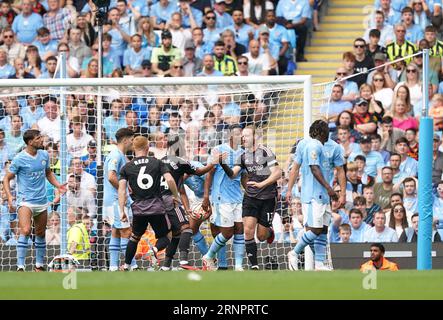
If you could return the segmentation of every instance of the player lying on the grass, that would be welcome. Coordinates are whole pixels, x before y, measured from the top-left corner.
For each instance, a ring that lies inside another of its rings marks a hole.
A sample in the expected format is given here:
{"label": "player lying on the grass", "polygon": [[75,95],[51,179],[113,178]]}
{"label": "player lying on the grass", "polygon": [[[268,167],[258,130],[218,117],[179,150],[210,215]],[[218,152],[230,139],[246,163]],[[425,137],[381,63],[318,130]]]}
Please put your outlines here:
{"label": "player lying on the grass", "polygon": [[[162,182],[161,187],[161,193],[171,225],[172,239],[166,250],[166,255],[161,270],[165,271],[170,270],[173,258],[178,248],[179,252],[180,267],[184,269],[196,269],[189,265],[188,256],[191,239],[193,232],[190,226],[187,214],[182,205],[174,206],[171,192],[166,184]],[[192,175],[203,175],[210,171],[215,165],[210,163],[201,168],[195,168],[186,160],[178,156],[184,153],[183,143],[177,134],[169,137],[168,142],[168,155],[161,160],[165,163],[174,179],[176,184],[180,189],[185,174]],[[186,196],[182,194],[181,196]]]}
{"label": "player lying on the grass", "polygon": [[[107,156],[104,163],[104,177],[103,206],[103,213],[107,220],[112,222],[112,232],[109,245],[110,259],[109,271],[117,271],[119,267],[120,255],[121,252],[126,252],[126,248],[131,234],[131,230],[130,221],[121,221],[121,213],[119,207],[118,191],[119,185],[120,172],[122,168],[127,162],[126,154],[132,150],[134,135],[133,131],[128,128],[122,128],[117,131],[115,135],[117,142],[117,148],[111,151]],[[130,202],[124,206],[124,210],[131,216]],[[138,268],[135,259],[132,263],[132,268]]]}
{"label": "player lying on the grass", "polygon": [[54,174],[50,169],[49,155],[44,149],[43,142],[43,138],[39,130],[27,130],[23,135],[23,139],[26,145],[25,149],[15,156],[3,180],[3,185],[8,201],[9,211],[14,213],[16,209],[13,205],[13,197],[10,190],[10,181],[17,177],[17,185],[18,192],[17,203],[19,230],[20,234],[17,246],[17,271],[25,271],[25,260],[27,253],[29,238],[31,234],[32,224],[32,220],[34,222],[36,259],[35,271],[45,271],[44,265],[44,261],[46,253],[46,245],[45,234],[47,226],[47,213],[48,201],[46,191],[46,179],[63,195],[66,191],[66,184],[60,184],[57,180]]}
{"label": "player lying on the grass", "polygon": [[162,161],[152,157],[148,157],[149,147],[148,141],[145,137],[137,136],[133,142],[133,149],[135,153],[134,159],[128,163],[124,165],[120,172],[118,195],[120,214],[120,219],[122,223],[128,223],[129,219],[125,209],[127,201],[127,190],[129,186],[130,196],[133,201],[131,207],[133,216],[132,227],[132,233],[126,250],[124,270],[129,270],[137,249],[137,245],[148,226],[150,224],[155,233],[157,240],[156,244],[152,249],[155,256],[157,252],[166,248],[170,242],[168,237],[169,229],[169,222],[166,215],[165,206],[160,195],[160,186],[163,178],[171,193],[175,204],[179,204],[180,201],[176,184],[168,168]]}
{"label": "player lying on the grass", "polygon": [[[243,262],[245,246],[243,225],[242,218],[242,203],[243,197],[240,183],[240,175],[231,180],[220,164],[209,172],[205,185],[203,204],[203,209],[210,210],[210,204],[212,208],[211,222],[217,229],[215,235],[213,232],[214,240],[209,250],[202,259],[204,268],[208,270],[216,270],[215,257],[221,250],[226,251],[226,242],[234,236],[233,246],[235,266],[235,271],[243,271]],[[233,125],[229,127],[229,142],[216,146],[213,150],[214,155],[226,153],[226,165],[230,168],[234,167],[238,158],[244,153],[241,147],[242,135],[242,128],[238,125]],[[209,204],[209,193],[211,200]],[[218,261],[219,266],[220,268],[220,261]]]}
{"label": "player lying on the grass", "polygon": [[[298,256],[304,249],[307,245],[314,246],[314,252],[317,251],[316,264],[316,270],[327,270],[328,268],[323,264],[326,257],[327,233],[327,227],[331,221],[330,204],[330,199],[337,199],[337,195],[329,183],[331,166],[330,161],[326,155],[324,145],[328,139],[329,135],[329,131],[328,124],[322,120],[316,120],[311,126],[309,132],[310,138],[303,139],[297,146],[294,167],[291,171],[287,195],[290,200],[292,190],[298,171],[298,165],[300,167],[303,184],[301,190],[301,197],[304,219],[305,231],[295,248],[288,253],[288,263],[291,270],[298,270]],[[332,166],[340,166],[338,161],[333,163]],[[346,201],[342,197],[340,201]],[[317,238],[317,246],[314,245]]]}
{"label": "player lying on the grass", "polygon": [[[346,190],[346,177],[344,169],[344,158],[343,149],[334,141],[328,138],[322,149],[326,160],[322,164],[322,170],[324,173],[324,177],[331,187],[334,185],[334,170],[336,171],[337,179],[340,186],[340,190]],[[327,213],[323,221],[323,229],[320,235],[316,238],[311,246],[313,248],[315,264],[317,270],[325,269],[326,254],[328,229],[331,218],[331,209],[329,203],[326,209]],[[295,183],[299,176],[299,171],[304,159],[303,156],[304,149],[310,140],[311,138],[303,139],[297,144],[293,167],[291,169],[288,185],[287,198],[288,203],[290,203],[292,199],[292,190]],[[339,208],[345,205],[346,201],[346,191],[340,191],[340,195],[338,199],[338,206]],[[320,119],[317,124],[324,126]]]}
{"label": "player lying on the grass", "polygon": [[[255,127],[246,127],[242,133],[242,141],[244,149],[244,153],[237,159],[235,164],[232,169],[225,163],[221,161],[221,166],[227,175],[232,179],[236,178],[244,169],[248,180],[242,203],[242,213],[246,251],[249,261],[251,270],[259,270],[257,255],[257,245],[255,239],[256,234],[259,241],[267,241],[272,244],[274,237],[274,233],[272,229],[272,222],[276,206],[277,196],[277,180],[281,178],[282,173],[275,156],[273,152],[265,146],[257,143],[262,137],[256,133]],[[215,159],[219,158],[215,151],[212,156]],[[221,240],[220,245],[224,245]]]}

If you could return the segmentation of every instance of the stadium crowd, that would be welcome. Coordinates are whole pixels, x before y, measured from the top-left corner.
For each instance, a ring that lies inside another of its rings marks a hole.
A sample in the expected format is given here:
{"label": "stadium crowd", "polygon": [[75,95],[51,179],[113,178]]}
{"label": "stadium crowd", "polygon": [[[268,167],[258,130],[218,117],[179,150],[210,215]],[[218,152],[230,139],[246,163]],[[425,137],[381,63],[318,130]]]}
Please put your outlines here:
{"label": "stadium crowd", "polygon": [[[433,206],[434,225],[433,241],[441,241],[443,234],[443,179],[443,146],[442,142],[443,120],[443,76],[442,72],[443,44],[441,40],[442,12],[442,1],[411,0],[381,0],[374,3],[374,11],[369,20],[369,27],[362,36],[353,40],[353,50],[342,53],[342,64],[336,71],[334,82],[326,87],[331,99],[320,109],[322,115],[326,114],[331,133],[330,138],[338,143],[344,152],[347,183],[346,190],[341,190],[337,183],[334,190],[346,193],[346,204],[343,208],[332,202],[333,221],[330,230],[330,242],[417,242],[418,214],[417,188],[418,184],[418,147],[419,125],[422,108],[422,98],[423,58],[419,51],[430,48],[429,92],[430,106],[429,113],[434,119],[432,182],[434,199]],[[298,231],[301,227],[300,209],[296,214],[296,227],[287,225],[286,230]]]}
{"label": "stadium crowd", "polygon": [[[434,240],[439,241],[443,235],[443,147],[441,137],[443,126],[443,66],[443,42],[439,41],[442,22],[441,1],[405,0],[380,0],[375,3],[376,10],[366,33],[354,41],[354,50],[343,53],[343,65],[337,69],[334,83],[327,90],[332,99],[320,110],[328,116],[331,138],[342,145],[346,161],[347,189],[342,191],[335,185],[335,191],[346,193],[346,207],[339,207],[332,202],[333,218],[330,235],[330,242],[378,242],[417,241],[417,199],[418,128],[422,101],[421,82],[423,63],[421,55],[386,64],[426,48],[431,48],[430,96],[431,102],[430,112],[435,122],[433,179],[434,189]],[[104,29],[103,44],[103,72],[106,77],[134,76],[138,77],[233,76],[294,74],[294,61],[305,61],[304,49],[310,28],[318,29],[317,13],[319,1],[295,0],[266,1],[262,0],[244,1],[232,0],[129,1],[112,1]],[[93,78],[98,76],[98,49],[95,6],[92,1],[28,0],[12,4],[5,0],[1,2],[0,78],[58,78],[57,57],[62,51],[67,53],[68,78]],[[109,97],[104,101],[105,116],[103,126],[104,155],[116,145],[115,134],[119,128],[128,127],[136,134],[149,137],[151,154],[159,158],[166,155],[169,136],[178,135],[185,141],[186,159],[205,162],[212,148],[223,140],[222,132],[233,124],[266,126],[272,100],[250,94],[235,101],[230,95],[220,95],[213,101],[197,98],[142,97],[128,96]],[[82,243],[82,232],[90,233],[90,242],[96,241],[97,196],[97,176],[96,95],[69,95],[67,101],[70,126],[66,132],[70,163],[67,194],[69,226],[79,226],[71,232],[73,248]],[[59,102],[54,96],[28,95],[1,99],[3,114],[0,124],[0,167],[3,175],[13,157],[24,147],[22,136],[25,129],[38,128],[46,138],[45,147],[50,156],[52,172],[60,174],[59,145],[61,132]],[[279,183],[280,205],[274,223],[276,242],[294,243],[302,227],[303,218],[300,199],[295,196],[289,205],[285,200],[285,187],[296,144],[285,166],[285,176]],[[60,244],[60,217],[57,210],[61,198],[48,183],[48,192],[52,209],[48,225],[48,244]],[[8,213],[8,205],[3,202],[0,241],[15,246],[17,235],[16,215]],[[110,234],[109,225],[103,224],[103,234]]]}

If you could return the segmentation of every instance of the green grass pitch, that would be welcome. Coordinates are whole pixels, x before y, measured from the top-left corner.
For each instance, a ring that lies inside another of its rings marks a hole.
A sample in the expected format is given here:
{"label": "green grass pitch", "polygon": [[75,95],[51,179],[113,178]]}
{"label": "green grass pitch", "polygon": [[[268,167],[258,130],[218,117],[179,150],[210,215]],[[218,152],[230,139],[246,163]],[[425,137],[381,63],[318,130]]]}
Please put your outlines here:
{"label": "green grass pitch", "polygon": [[362,289],[365,275],[357,271],[311,272],[267,271],[247,272],[220,271],[216,272],[197,272],[202,278],[198,281],[189,279],[189,271],[165,272],[118,272],[114,273],[104,272],[76,272],[77,289],[67,290],[63,288],[63,280],[67,274],[57,273],[24,273],[6,272],[0,273],[0,299],[161,299],[175,300],[190,299],[264,299],[268,300],[277,299],[437,299],[443,299],[443,269],[432,271],[420,271],[377,272],[376,289],[370,290]]}

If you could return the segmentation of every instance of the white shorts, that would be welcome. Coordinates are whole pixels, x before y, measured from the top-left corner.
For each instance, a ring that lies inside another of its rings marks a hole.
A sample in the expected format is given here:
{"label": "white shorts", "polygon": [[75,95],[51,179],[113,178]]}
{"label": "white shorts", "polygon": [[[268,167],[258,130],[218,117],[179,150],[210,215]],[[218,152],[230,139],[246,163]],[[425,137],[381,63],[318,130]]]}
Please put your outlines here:
{"label": "white shorts", "polygon": [[27,202],[23,202],[19,204],[17,208],[17,214],[20,207],[26,207],[30,209],[33,217],[37,216],[46,211],[47,211],[48,207],[48,204],[40,205],[32,204]]}
{"label": "white shorts", "polygon": [[125,211],[128,216],[128,222],[122,223],[120,219],[120,212],[118,202],[117,200],[112,206],[109,206],[103,207],[103,220],[108,222],[108,223],[112,225],[112,227],[118,229],[122,229],[129,228],[132,218],[132,212],[130,208],[126,207],[125,206]]}
{"label": "white shorts", "polygon": [[311,199],[311,203],[302,203],[302,207],[303,217],[304,221],[303,222],[305,226],[313,228],[323,228],[323,226],[329,226],[331,219],[331,212],[330,205],[321,203]]}
{"label": "white shorts", "polygon": [[212,205],[212,214],[210,218],[210,222],[215,225],[219,227],[233,227],[235,222],[242,222],[242,203],[235,204],[231,204],[227,203],[228,204],[218,204]]}

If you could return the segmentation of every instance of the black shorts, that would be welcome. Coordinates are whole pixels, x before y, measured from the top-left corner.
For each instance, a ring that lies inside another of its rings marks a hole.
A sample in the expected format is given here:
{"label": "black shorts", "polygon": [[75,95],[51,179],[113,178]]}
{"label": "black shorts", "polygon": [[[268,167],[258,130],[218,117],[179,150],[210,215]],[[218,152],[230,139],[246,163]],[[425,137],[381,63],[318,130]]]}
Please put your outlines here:
{"label": "black shorts", "polygon": [[134,215],[132,222],[132,232],[136,237],[140,238],[145,232],[149,224],[150,224],[155,234],[157,239],[167,236],[170,229],[171,224],[167,215],[165,213],[160,215]]}
{"label": "black shorts", "polygon": [[171,224],[171,228],[170,230],[174,233],[180,232],[181,231],[181,227],[186,224],[190,224],[186,213],[184,209],[180,206],[179,207],[175,207],[174,209],[167,212],[168,218],[170,220]]}
{"label": "black shorts", "polygon": [[273,198],[264,200],[252,198],[245,195],[243,199],[242,208],[242,217],[255,217],[260,225],[267,227],[271,227],[276,207],[276,198]]}

